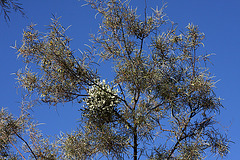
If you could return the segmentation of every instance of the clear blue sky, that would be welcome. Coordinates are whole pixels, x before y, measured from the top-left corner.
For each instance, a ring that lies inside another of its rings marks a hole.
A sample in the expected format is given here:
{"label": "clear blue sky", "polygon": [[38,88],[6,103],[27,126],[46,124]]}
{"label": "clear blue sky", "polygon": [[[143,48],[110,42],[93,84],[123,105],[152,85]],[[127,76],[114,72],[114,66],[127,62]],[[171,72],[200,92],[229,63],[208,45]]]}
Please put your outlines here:
{"label": "clear blue sky", "polygon": [[[231,145],[231,151],[226,159],[235,160],[239,160],[240,140],[240,111],[239,102],[240,88],[239,84],[240,76],[240,51],[239,47],[240,41],[240,8],[240,1],[236,0],[169,0],[165,0],[168,6],[165,11],[170,19],[178,24],[180,29],[183,29],[187,24],[191,22],[198,25],[201,31],[205,33],[206,37],[204,50],[210,53],[214,53],[217,55],[210,57],[213,64],[210,71],[216,76],[216,80],[220,80],[216,85],[216,90],[217,95],[223,98],[223,105],[226,107],[221,111],[221,115],[218,117],[221,123],[226,127],[230,126],[228,134],[235,143]],[[43,32],[45,31],[45,25],[49,24],[52,14],[62,16],[61,21],[64,26],[72,25],[68,32],[69,37],[73,38],[72,45],[72,49],[79,49],[84,50],[84,44],[89,44],[89,33],[96,33],[98,25],[94,17],[95,13],[89,6],[81,7],[84,1],[70,0],[41,0],[35,1],[19,0],[23,5],[27,18],[23,18],[20,14],[10,13],[11,22],[9,24],[5,23],[3,19],[0,19],[0,49],[1,47],[0,70],[1,75],[0,84],[0,94],[1,96],[0,107],[7,107],[9,111],[17,115],[20,112],[18,107],[21,100],[21,92],[17,92],[15,76],[11,74],[23,67],[22,61],[18,60],[14,49],[10,48],[15,42],[19,45],[21,45],[22,32],[25,27],[32,22],[38,24],[38,29]],[[40,126],[44,133],[53,135],[57,134],[61,131],[69,131],[74,130],[77,125],[77,119],[81,116],[78,111],[79,107],[72,104],[66,104],[64,107],[60,106],[57,108],[50,108],[47,106],[37,106],[33,111],[34,116],[39,123],[45,123]],[[163,0],[149,0],[148,7],[158,5],[159,7],[163,4]],[[143,5],[144,0],[132,0],[133,4],[139,5],[139,11]]]}

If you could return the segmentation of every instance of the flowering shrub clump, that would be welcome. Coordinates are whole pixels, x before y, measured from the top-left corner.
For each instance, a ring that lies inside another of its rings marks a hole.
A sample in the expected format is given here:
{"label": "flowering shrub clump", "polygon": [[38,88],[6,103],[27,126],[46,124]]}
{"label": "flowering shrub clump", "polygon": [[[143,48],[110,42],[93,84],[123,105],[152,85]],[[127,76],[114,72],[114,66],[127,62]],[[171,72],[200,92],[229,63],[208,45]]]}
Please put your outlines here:
{"label": "flowering shrub clump", "polygon": [[107,85],[104,79],[102,82],[96,79],[96,85],[92,86],[88,91],[89,96],[83,100],[87,103],[83,110],[83,116],[87,118],[91,121],[93,122],[97,122],[97,124],[102,124],[106,123],[113,122],[116,120],[116,108],[117,106],[120,102],[117,95],[118,91],[117,89],[113,89],[108,83]]}

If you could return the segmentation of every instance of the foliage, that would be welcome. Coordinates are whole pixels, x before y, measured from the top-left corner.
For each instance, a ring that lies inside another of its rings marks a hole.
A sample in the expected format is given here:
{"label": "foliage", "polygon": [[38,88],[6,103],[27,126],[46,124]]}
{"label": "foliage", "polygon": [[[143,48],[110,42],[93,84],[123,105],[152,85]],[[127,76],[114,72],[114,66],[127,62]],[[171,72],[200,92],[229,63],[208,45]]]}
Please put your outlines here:
{"label": "foliage", "polygon": [[[129,1],[113,0],[87,0],[87,4],[91,6],[101,17],[102,22],[99,28],[99,33],[92,36],[93,47],[78,55],[70,49],[70,39],[65,35],[66,29],[59,23],[58,18],[53,18],[46,34],[41,33],[35,29],[35,25],[30,25],[23,34],[23,43],[20,48],[16,48],[26,64],[25,70],[19,70],[16,74],[20,86],[26,89],[29,95],[37,95],[37,100],[53,105],[69,102],[74,102],[81,105],[80,111],[82,115],[79,128],[71,133],[64,133],[52,144],[38,132],[34,132],[36,125],[30,125],[35,136],[31,136],[31,142],[32,156],[50,159],[94,159],[104,157],[112,159],[119,159],[132,158],[136,160],[141,158],[156,159],[203,159],[210,152],[224,157],[229,151],[229,138],[222,134],[217,128],[215,116],[222,109],[221,99],[216,96],[214,92],[215,82],[206,66],[209,55],[202,54],[201,50],[203,46],[204,34],[200,32],[198,26],[189,23],[184,31],[178,31],[177,26],[166,17],[162,9],[152,9],[152,14],[148,15],[146,6],[143,18],[137,14],[137,9],[132,8]],[[107,77],[101,77],[97,72],[96,68],[102,65],[101,60],[111,63],[114,68],[114,80],[110,83],[105,82]],[[9,143],[5,143],[7,149]]]}
{"label": "foliage", "polygon": [[17,131],[18,133],[20,132],[24,129],[22,123],[23,119],[21,118],[14,120],[12,115],[7,113],[6,110],[5,111],[2,107],[0,114],[0,143],[0,158],[3,159],[11,157],[9,158],[13,159],[17,159],[17,155],[14,155],[16,154],[9,152],[11,151],[10,148],[11,144],[15,143],[16,140],[15,139],[12,135],[16,133]]}
{"label": "foliage", "polygon": [[[58,148],[56,144],[51,144],[48,139],[43,137],[41,133],[36,129],[37,123],[33,122],[31,117],[29,117],[29,114],[23,111],[19,117],[15,117],[11,114],[8,113],[7,110],[2,108],[0,114],[0,121],[1,119],[0,126],[0,149],[1,147],[0,154],[0,158],[3,159],[13,159],[11,160],[18,159],[26,159],[23,153],[24,152],[29,154],[29,158],[38,159],[58,159],[59,151],[56,149]],[[24,145],[20,146],[19,147],[19,142],[20,144],[22,143]],[[17,151],[15,154],[13,151],[14,149]],[[14,148],[13,150],[12,147]]]}
{"label": "foliage", "polygon": [[18,11],[19,12],[23,15],[25,15],[24,11],[23,13],[23,8],[20,6],[23,5],[16,0],[0,0],[0,5],[1,9],[0,14],[3,14],[3,16],[5,20],[6,21],[10,21],[9,12],[10,14],[11,10],[14,10],[16,12]]}

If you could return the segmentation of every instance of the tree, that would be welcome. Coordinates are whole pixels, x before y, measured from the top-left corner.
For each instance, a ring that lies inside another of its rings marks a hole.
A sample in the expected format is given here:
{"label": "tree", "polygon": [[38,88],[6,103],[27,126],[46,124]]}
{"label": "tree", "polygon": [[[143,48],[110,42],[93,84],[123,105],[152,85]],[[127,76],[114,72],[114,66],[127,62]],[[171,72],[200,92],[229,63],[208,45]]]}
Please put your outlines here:
{"label": "tree", "polygon": [[24,17],[25,13],[23,12],[23,8],[20,6],[23,5],[16,0],[0,0],[0,5],[1,9],[0,14],[3,14],[3,16],[5,20],[6,21],[10,21],[9,13],[11,13],[11,10],[15,10],[13,11],[18,12],[16,11],[20,12]]}
{"label": "tree", "polygon": [[[36,30],[34,25],[30,25],[23,35],[23,45],[18,50],[19,56],[23,58],[26,65],[25,69],[17,72],[18,81],[21,87],[25,88],[30,99],[35,96],[39,101],[53,105],[69,102],[79,103],[82,119],[79,129],[72,133],[63,134],[61,138],[56,140],[56,145],[48,145],[47,140],[38,145],[32,143],[41,141],[42,136],[35,136],[30,145],[32,157],[38,158],[65,159],[87,159],[105,157],[112,159],[123,159],[127,157],[136,160],[140,158],[157,159],[202,159],[210,152],[224,157],[229,151],[229,139],[216,128],[215,114],[220,112],[222,106],[221,99],[216,96],[213,89],[215,83],[206,66],[209,55],[200,54],[203,44],[204,34],[199,31],[198,26],[191,24],[187,25],[186,31],[179,31],[174,23],[167,19],[162,9],[153,9],[151,16],[147,14],[146,7],[144,17],[137,16],[137,10],[132,8],[129,1],[113,0],[87,0],[88,4],[100,14],[102,22],[97,35],[92,35],[93,46],[79,55],[70,49],[70,38],[65,34],[66,30],[59,22],[59,18],[53,18],[48,33],[44,34]],[[97,67],[103,64],[99,60],[106,61],[112,64],[115,72],[113,81],[109,82],[98,74]]]}

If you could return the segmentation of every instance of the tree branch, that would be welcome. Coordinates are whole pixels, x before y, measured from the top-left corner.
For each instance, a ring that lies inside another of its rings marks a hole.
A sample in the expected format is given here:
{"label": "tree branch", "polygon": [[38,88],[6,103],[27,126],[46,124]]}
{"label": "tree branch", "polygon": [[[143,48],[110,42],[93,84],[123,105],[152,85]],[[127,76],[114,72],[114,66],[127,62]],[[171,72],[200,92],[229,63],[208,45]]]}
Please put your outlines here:
{"label": "tree branch", "polygon": [[23,159],[26,160],[25,158],[17,148],[9,138],[9,141],[18,152]]}
{"label": "tree branch", "polygon": [[18,133],[14,131],[15,135],[19,138],[25,143],[29,150],[36,160],[37,160],[37,158],[33,151],[29,145]]}

